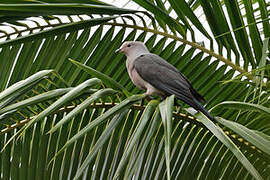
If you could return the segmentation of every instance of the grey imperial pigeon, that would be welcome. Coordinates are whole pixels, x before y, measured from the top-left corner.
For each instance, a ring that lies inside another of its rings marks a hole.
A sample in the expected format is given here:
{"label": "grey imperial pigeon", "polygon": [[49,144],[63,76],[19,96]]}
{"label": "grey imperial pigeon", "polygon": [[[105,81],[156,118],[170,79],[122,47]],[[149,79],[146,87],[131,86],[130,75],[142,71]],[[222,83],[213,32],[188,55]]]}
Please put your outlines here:
{"label": "grey imperial pigeon", "polygon": [[205,102],[204,98],[194,89],[188,79],[173,66],[163,59],[157,55],[150,53],[146,46],[142,42],[136,41],[126,41],[122,45],[116,52],[120,52],[124,53],[127,57],[126,63],[126,67],[131,80],[137,87],[143,90],[147,90],[145,94],[149,96],[154,94],[164,98],[170,95],[175,95],[179,99],[183,101],[195,109],[202,112],[206,116],[211,120],[216,121],[205,108],[200,104]]}

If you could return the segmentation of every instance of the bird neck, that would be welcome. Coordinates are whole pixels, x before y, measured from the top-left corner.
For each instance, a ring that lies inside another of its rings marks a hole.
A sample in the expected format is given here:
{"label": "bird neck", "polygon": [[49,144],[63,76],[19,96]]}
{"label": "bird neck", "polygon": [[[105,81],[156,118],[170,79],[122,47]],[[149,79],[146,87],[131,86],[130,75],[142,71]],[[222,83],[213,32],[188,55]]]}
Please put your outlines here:
{"label": "bird neck", "polygon": [[138,57],[143,54],[149,53],[150,52],[146,49],[139,49],[141,50],[131,51],[126,54],[128,60],[133,61]]}

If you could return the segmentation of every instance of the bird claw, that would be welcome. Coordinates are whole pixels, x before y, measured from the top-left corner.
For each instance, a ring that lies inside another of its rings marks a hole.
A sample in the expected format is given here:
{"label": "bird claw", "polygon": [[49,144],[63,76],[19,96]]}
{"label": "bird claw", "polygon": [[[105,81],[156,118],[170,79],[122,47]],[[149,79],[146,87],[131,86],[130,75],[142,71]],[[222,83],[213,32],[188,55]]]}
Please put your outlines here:
{"label": "bird claw", "polygon": [[144,96],[141,101],[141,105],[143,105],[145,100],[147,100],[147,102],[148,102],[154,99],[155,98],[153,98],[149,95],[145,93],[142,95]]}
{"label": "bird claw", "polygon": [[154,99],[155,98],[150,97],[152,96],[147,96],[145,99],[149,102],[150,101]]}

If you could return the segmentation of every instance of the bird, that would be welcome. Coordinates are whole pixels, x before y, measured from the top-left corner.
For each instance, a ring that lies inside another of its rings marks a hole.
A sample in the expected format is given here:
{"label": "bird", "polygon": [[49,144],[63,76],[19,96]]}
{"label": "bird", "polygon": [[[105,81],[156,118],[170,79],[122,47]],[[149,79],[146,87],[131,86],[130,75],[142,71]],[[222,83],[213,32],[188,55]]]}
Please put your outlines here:
{"label": "bird", "polygon": [[147,92],[143,93],[147,96],[155,95],[159,96],[163,99],[171,95],[175,95],[176,98],[184,102],[198,111],[202,112],[206,117],[215,122],[214,117],[199,103],[205,103],[204,97],[197,92],[193,87],[189,80],[175,67],[159,56],[150,52],[144,43],[139,41],[126,41],[115,52],[121,52],[127,57],[126,62],[126,66],[128,74],[131,80],[136,87]]}

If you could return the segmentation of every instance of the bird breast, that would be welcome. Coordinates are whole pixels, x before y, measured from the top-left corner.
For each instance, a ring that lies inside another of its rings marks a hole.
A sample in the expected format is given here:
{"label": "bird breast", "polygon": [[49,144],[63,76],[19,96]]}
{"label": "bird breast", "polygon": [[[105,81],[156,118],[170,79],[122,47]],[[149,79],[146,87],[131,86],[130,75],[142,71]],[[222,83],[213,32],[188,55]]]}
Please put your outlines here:
{"label": "bird breast", "polygon": [[130,78],[135,85],[142,90],[146,90],[146,83],[140,76],[135,69],[133,64],[131,63],[127,60],[126,63],[126,65],[128,72]]}

